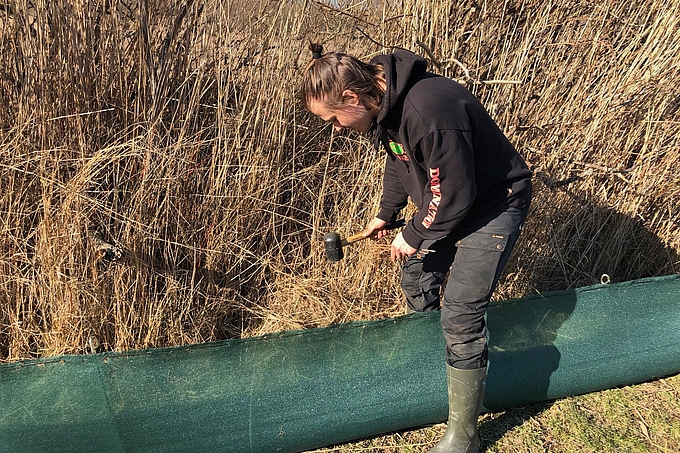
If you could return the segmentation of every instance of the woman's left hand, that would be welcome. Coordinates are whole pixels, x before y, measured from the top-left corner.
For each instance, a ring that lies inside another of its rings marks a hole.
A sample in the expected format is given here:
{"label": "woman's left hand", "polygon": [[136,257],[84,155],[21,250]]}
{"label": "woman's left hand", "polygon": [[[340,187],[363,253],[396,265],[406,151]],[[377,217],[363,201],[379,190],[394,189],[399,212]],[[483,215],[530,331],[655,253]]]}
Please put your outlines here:
{"label": "woman's left hand", "polygon": [[418,250],[410,246],[404,239],[402,233],[399,233],[395,238],[391,244],[391,258],[393,262],[399,259],[406,258],[416,253]]}

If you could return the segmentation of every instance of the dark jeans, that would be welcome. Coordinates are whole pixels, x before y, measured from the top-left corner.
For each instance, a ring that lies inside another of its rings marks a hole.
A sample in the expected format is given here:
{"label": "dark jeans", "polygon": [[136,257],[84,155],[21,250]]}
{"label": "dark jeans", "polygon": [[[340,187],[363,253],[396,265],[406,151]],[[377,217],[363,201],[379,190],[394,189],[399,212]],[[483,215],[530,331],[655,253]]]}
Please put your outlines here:
{"label": "dark jeans", "polygon": [[[499,212],[467,216],[459,227],[443,239],[423,243],[421,248],[434,250],[434,252],[409,257],[402,269],[402,287],[406,296],[408,308],[415,311],[441,310],[441,322],[446,342],[446,359],[448,364],[456,368],[475,369],[486,367],[488,353],[485,314],[489,301],[518,238],[528,211],[528,206],[522,209],[512,208]],[[448,277],[440,306],[440,292],[447,273]]]}

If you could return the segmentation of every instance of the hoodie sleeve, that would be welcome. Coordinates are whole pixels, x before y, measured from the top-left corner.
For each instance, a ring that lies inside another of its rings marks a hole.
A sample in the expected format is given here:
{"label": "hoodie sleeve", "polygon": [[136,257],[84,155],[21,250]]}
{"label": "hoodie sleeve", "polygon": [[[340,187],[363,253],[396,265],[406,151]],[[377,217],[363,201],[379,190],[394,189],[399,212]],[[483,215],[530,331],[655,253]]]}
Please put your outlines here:
{"label": "hoodie sleeve", "polygon": [[408,203],[408,195],[399,178],[396,168],[398,161],[387,154],[386,159],[383,182],[383,191],[380,206],[380,211],[376,217],[389,223],[395,220],[397,215]]}
{"label": "hoodie sleeve", "polygon": [[437,240],[449,234],[461,221],[470,209],[476,196],[474,160],[469,134],[459,130],[438,130],[428,134],[419,141],[418,145],[423,155],[429,182],[423,186],[422,201],[422,208],[407,225],[403,231],[403,237],[410,246],[418,249],[424,240]]}

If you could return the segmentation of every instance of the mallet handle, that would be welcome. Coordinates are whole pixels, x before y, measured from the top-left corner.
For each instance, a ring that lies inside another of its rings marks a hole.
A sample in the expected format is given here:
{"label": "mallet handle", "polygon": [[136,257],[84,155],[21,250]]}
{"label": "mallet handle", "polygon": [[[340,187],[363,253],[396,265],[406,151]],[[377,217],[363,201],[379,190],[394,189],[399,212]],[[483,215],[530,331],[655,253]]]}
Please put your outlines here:
{"label": "mallet handle", "polygon": [[[341,241],[341,245],[343,246],[365,239],[370,236],[365,237],[363,232],[351,236]],[[406,223],[404,219],[399,220],[385,225],[384,229],[391,230],[405,226]]]}

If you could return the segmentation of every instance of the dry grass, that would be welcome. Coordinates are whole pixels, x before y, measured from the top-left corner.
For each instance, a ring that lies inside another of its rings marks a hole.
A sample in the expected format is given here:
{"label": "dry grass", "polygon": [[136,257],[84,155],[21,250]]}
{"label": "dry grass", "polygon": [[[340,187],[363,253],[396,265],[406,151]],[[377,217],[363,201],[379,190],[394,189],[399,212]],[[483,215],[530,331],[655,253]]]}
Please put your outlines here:
{"label": "dry grass", "polygon": [[[680,375],[669,378],[619,389],[613,389],[551,402],[539,403],[481,415],[479,431],[482,441],[482,453],[537,453],[541,452],[560,453],[620,453],[669,453],[680,451],[680,419],[678,415],[678,402],[680,391]],[[314,450],[315,453],[354,453],[363,452],[386,453],[416,453],[428,451],[439,439],[445,430],[445,424],[405,431],[352,443]]]}
{"label": "dry grass", "polygon": [[[400,46],[431,57],[433,70],[466,83],[489,109],[536,172],[536,196],[526,231],[500,284],[497,299],[593,284],[606,272],[614,282],[678,272],[680,240],[680,91],[677,57],[680,38],[680,2],[653,0],[586,2],[576,0],[487,2],[445,1],[340,1],[341,9],[322,1],[267,1],[263,0],[102,2],[18,1],[0,2],[0,361],[88,351],[95,340],[103,351],[185,344],[395,315],[403,310],[397,270],[380,248],[364,242],[351,247],[344,262],[326,263],[320,238],[330,230],[347,235],[359,231],[375,213],[379,196],[382,157],[361,136],[338,136],[301,109],[296,93],[300,72],[308,60],[307,38],[323,40],[328,50],[341,49],[366,57]],[[98,259],[96,236],[124,251],[116,262]],[[546,451],[568,451],[537,441]],[[670,424],[676,443],[678,424]]]}

